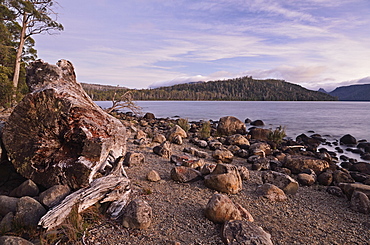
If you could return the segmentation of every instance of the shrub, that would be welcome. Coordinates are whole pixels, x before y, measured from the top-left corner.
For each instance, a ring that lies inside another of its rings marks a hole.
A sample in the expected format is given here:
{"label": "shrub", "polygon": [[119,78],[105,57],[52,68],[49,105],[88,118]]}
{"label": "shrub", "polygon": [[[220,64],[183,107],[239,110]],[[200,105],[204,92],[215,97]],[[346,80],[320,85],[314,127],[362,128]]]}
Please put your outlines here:
{"label": "shrub", "polygon": [[276,144],[280,144],[284,137],[286,137],[285,128],[280,125],[280,126],[275,129],[276,130],[271,131],[268,135],[268,140],[275,142]]}
{"label": "shrub", "polygon": [[189,125],[188,119],[186,119],[180,118],[179,120],[178,118],[177,124],[186,132],[188,132],[190,128],[190,123]]}
{"label": "shrub", "polygon": [[199,131],[199,136],[201,139],[205,139],[209,137],[210,137],[211,131],[211,125],[209,121],[205,121],[207,122],[203,122],[201,129]]}

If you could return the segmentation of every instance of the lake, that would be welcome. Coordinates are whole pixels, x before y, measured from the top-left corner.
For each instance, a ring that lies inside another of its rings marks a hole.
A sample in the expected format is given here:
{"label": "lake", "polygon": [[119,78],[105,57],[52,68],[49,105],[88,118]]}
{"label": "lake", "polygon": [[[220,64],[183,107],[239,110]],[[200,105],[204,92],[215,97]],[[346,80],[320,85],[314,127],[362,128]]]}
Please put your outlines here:
{"label": "lake", "polygon": [[[285,126],[288,137],[294,138],[298,135],[302,133],[309,135],[308,131],[313,131],[321,135],[330,140],[337,139],[346,134],[352,134],[357,140],[364,139],[370,140],[370,102],[348,102],[336,101],[332,102],[282,101],[137,101],[136,103],[143,108],[143,112],[151,112],[158,118],[172,118],[176,116],[189,119],[189,121],[208,120],[217,120],[221,117],[226,116],[234,116],[243,121],[247,118],[254,120],[261,119],[266,124],[265,128],[275,128],[280,125]],[[112,103],[108,101],[98,101],[97,104],[102,107],[109,107]]]}

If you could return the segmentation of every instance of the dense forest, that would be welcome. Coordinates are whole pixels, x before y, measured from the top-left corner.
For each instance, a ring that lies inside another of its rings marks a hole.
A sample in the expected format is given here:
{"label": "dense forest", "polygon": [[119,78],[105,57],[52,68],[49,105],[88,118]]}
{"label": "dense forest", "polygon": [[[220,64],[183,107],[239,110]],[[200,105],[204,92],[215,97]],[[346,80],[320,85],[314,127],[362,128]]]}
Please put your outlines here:
{"label": "dense forest", "polygon": [[[264,80],[257,80],[247,76],[244,77],[226,80],[203,82],[187,84],[180,84],[172,86],[152,89],[130,90],[134,100],[210,100],[233,101],[322,101],[335,100],[337,98],[324,93],[306,89],[298,85],[279,80],[270,79]],[[102,100],[111,100],[116,92],[117,96],[124,93],[130,89],[124,88],[117,88],[109,86],[105,89],[102,88],[94,89],[87,84],[83,84],[83,86],[90,96],[97,101]]]}
{"label": "dense forest", "polygon": [[330,95],[335,96],[339,98],[339,100],[346,101],[370,101],[370,84],[361,84],[357,85],[354,85],[338,87],[333,91],[329,93]]}

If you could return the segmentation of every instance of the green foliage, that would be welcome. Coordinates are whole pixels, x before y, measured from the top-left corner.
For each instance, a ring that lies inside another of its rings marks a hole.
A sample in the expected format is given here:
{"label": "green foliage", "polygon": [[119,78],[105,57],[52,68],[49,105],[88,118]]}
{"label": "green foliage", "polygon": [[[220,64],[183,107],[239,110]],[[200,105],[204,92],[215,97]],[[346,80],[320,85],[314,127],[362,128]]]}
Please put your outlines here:
{"label": "green foliage", "polygon": [[279,126],[274,130],[269,133],[267,138],[269,138],[267,139],[276,143],[276,144],[280,144],[284,137],[286,137],[285,127]]}
{"label": "green foliage", "polygon": [[190,123],[189,125],[188,119],[186,119],[180,118],[179,120],[178,118],[177,124],[186,132],[188,132],[190,128]]}
{"label": "green foliage", "polygon": [[203,123],[200,130],[199,131],[199,137],[202,139],[206,139],[210,137],[211,135],[211,125],[210,121],[205,121],[207,122],[203,122]]}
{"label": "green foliage", "polygon": [[[264,80],[257,80],[247,76],[245,77],[219,81],[213,81],[188,84],[180,84],[168,87],[164,87],[152,89],[131,90],[134,100],[202,100],[241,101],[319,101],[336,100],[336,98],[324,93],[308,90],[298,85],[279,80],[270,79]],[[102,91],[90,90],[88,94],[93,94],[93,100],[111,100],[113,91],[108,90]],[[126,87],[115,91],[122,93],[128,90]]]}

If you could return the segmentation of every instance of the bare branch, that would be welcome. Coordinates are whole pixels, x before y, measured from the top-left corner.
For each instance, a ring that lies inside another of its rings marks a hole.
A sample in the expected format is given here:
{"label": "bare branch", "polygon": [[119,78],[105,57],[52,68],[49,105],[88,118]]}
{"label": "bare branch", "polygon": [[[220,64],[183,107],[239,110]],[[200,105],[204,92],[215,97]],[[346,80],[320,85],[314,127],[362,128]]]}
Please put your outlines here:
{"label": "bare branch", "polygon": [[112,106],[104,110],[108,113],[110,113],[115,110],[126,109],[127,109],[131,110],[134,114],[139,115],[143,114],[142,113],[142,107],[138,106],[133,100],[132,92],[130,91],[126,91],[121,97],[116,100],[115,98],[117,94],[116,91],[114,94],[112,100]]}

